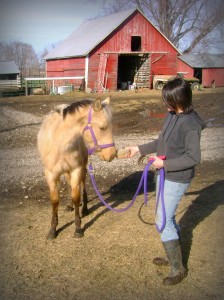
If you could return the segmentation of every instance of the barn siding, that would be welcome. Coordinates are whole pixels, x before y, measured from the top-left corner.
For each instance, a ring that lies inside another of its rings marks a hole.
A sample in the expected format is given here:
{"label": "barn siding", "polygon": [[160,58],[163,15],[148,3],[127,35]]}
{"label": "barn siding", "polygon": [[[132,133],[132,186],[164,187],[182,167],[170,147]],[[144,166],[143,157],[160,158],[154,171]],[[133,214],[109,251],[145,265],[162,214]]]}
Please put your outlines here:
{"label": "barn siding", "polygon": [[151,57],[151,62],[152,68],[151,66],[152,74],[153,75],[176,75],[177,71],[177,55],[168,53],[169,54],[152,54]]}
{"label": "barn siding", "polygon": [[178,64],[177,71],[180,72],[185,72],[188,73],[183,76],[187,78],[192,78],[194,75],[194,69],[179,59],[176,61],[178,62],[177,66]]}
{"label": "barn siding", "polygon": [[96,53],[93,53],[95,54],[89,56],[89,63],[88,80],[88,87],[92,89],[96,89],[95,83],[97,79],[97,75],[99,63],[100,56]]}
{"label": "barn siding", "polygon": [[224,69],[222,68],[218,69],[216,68],[212,68],[210,69],[203,69],[202,72],[202,84],[206,87],[212,87],[214,81],[214,86],[216,87],[220,87],[224,86]]}
{"label": "barn siding", "polygon": [[63,76],[61,77],[70,76],[85,76],[85,58],[66,58],[68,59],[51,60],[47,61],[47,76],[50,77],[56,77]]}
{"label": "barn siding", "polygon": [[133,16],[129,17],[125,22],[106,38],[106,40],[100,44],[95,50],[96,53],[109,52],[131,53],[131,36],[141,36],[141,43],[142,47],[141,52],[166,52],[174,54],[178,53],[176,49],[168,42],[161,33],[156,30],[146,18],[140,14],[136,12]]}

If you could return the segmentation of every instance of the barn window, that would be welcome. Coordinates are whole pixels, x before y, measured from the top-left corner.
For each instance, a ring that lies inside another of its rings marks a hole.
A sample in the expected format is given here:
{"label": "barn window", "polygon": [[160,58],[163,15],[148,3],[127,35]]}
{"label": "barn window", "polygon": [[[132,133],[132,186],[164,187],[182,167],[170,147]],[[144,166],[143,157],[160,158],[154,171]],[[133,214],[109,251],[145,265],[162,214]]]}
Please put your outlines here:
{"label": "barn window", "polygon": [[131,39],[131,51],[141,51],[141,36],[132,36]]}

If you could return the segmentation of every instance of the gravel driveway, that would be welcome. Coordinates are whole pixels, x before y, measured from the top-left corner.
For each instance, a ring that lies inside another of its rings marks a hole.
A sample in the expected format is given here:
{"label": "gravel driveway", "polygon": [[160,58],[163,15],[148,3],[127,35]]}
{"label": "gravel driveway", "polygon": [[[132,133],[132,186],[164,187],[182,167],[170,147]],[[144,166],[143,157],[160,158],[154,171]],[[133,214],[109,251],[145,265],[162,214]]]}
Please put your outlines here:
{"label": "gravel driveway", "polygon": [[[174,300],[223,299],[224,291],[224,220],[223,216],[224,174],[224,89],[208,90],[194,93],[195,107],[207,122],[208,126],[203,132],[201,141],[202,153],[202,163],[198,166],[195,179],[186,195],[182,200],[177,212],[177,219],[180,223],[183,235],[183,242],[184,259],[189,269],[188,277],[175,287],[164,287],[160,284],[169,271],[167,267],[159,269],[152,264],[152,258],[164,254],[158,233],[154,225],[155,189],[153,181],[148,190],[149,205],[144,206],[141,192],[132,208],[121,214],[110,212],[101,203],[87,179],[90,214],[81,221],[86,235],[81,239],[74,239],[74,213],[65,213],[64,208],[67,203],[67,188],[63,181],[60,193],[61,197],[61,204],[59,208],[59,234],[56,240],[49,242],[45,237],[49,229],[51,210],[46,183],[43,176],[43,170],[36,146],[36,138],[43,116],[57,104],[64,101],[70,102],[72,98],[53,98],[41,97],[0,99],[0,167],[1,171],[0,182],[0,213],[0,253],[1,257],[0,272],[0,299],[15,300],[130,300]],[[141,91],[137,94],[129,93],[114,94],[115,100],[113,105],[115,128],[114,135],[117,148],[146,142],[150,139],[156,138],[163,120],[160,117],[163,112],[158,91]],[[110,163],[103,162],[94,156],[93,163],[97,184],[107,201],[119,208],[125,206],[132,197],[138,183],[143,167],[137,164],[137,158],[129,159],[115,159]]]}

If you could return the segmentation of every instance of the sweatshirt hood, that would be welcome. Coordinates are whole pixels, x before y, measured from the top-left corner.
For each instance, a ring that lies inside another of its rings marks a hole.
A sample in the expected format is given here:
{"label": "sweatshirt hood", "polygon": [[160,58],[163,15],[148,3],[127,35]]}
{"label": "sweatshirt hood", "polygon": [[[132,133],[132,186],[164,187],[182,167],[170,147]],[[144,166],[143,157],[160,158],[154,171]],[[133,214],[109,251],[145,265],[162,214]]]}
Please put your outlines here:
{"label": "sweatshirt hood", "polygon": [[206,124],[204,120],[200,117],[196,111],[192,110],[189,114],[200,126],[202,130],[205,128],[206,128]]}
{"label": "sweatshirt hood", "polygon": [[201,129],[202,130],[207,127],[206,123],[204,121],[198,114],[195,110],[192,109],[189,113],[181,113],[176,115],[180,118],[184,117],[188,117],[190,121],[191,120],[192,122],[192,118],[194,120]]}

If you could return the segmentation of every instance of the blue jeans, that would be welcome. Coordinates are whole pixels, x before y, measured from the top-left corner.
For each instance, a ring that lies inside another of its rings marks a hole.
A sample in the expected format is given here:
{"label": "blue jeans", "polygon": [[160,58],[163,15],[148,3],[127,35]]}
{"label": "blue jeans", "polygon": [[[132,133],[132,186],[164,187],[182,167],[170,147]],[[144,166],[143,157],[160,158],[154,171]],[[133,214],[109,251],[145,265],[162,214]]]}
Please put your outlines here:
{"label": "blue jeans", "polygon": [[[181,183],[170,181],[165,179],[164,186],[164,195],[165,211],[166,223],[164,228],[162,232],[161,233],[161,238],[162,242],[166,242],[172,240],[179,239],[179,234],[180,230],[179,226],[176,222],[175,217],[175,213],[178,205],[182,197],[186,191],[190,184],[191,183]],[[160,229],[164,217],[163,214],[161,204],[161,196],[160,198],[156,215],[156,223]],[[156,189],[156,194],[158,194],[158,190],[160,177],[158,174],[157,178]]]}

